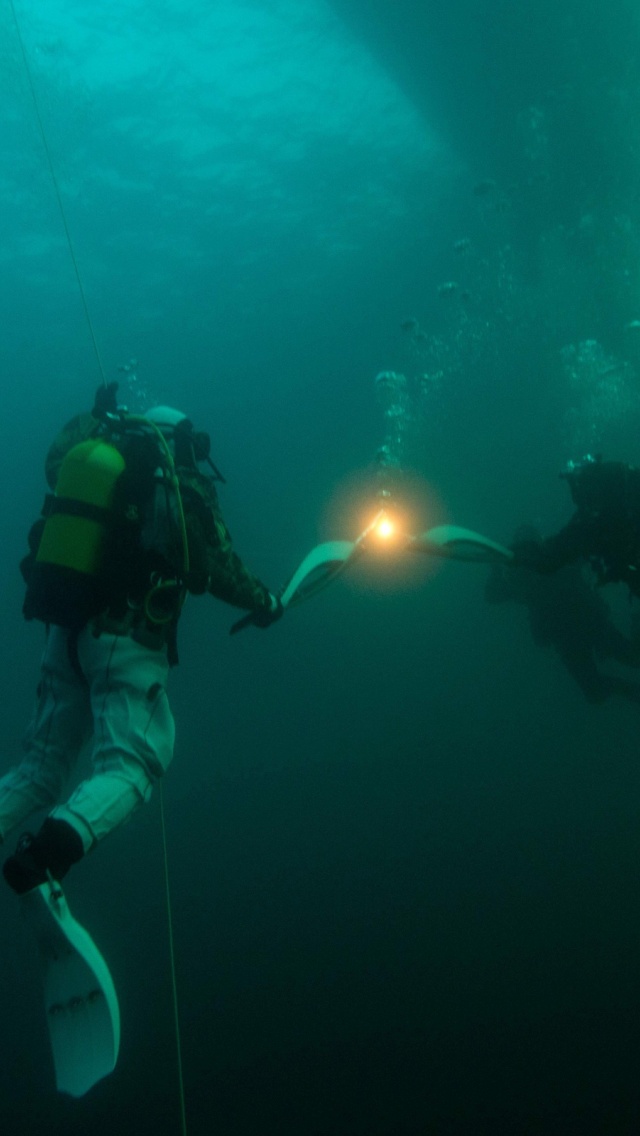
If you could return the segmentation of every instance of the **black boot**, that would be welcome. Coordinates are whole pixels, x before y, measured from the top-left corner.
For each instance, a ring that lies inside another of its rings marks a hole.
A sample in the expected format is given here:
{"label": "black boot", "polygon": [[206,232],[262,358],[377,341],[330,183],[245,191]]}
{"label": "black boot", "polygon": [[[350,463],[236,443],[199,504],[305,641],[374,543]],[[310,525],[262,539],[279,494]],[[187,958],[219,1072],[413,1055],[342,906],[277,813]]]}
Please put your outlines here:
{"label": "black boot", "polygon": [[67,822],[48,817],[36,836],[27,833],[20,837],[15,854],[6,860],[3,867],[4,879],[16,893],[21,894],[45,882],[50,874],[56,881],[60,881],[67,873],[73,864],[79,861],[84,853],[83,843],[77,831]]}

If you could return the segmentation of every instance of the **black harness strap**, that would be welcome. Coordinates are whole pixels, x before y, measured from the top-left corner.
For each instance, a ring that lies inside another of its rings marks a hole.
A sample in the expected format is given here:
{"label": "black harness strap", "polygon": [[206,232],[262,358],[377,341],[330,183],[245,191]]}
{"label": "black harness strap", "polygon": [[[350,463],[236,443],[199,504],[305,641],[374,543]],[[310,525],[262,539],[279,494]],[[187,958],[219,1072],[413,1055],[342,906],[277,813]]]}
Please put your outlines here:
{"label": "black harness strap", "polygon": [[75,516],[103,524],[111,522],[112,517],[111,511],[104,507],[95,505],[72,498],[65,497],[49,496],[46,503],[46,516],[58,515]]}

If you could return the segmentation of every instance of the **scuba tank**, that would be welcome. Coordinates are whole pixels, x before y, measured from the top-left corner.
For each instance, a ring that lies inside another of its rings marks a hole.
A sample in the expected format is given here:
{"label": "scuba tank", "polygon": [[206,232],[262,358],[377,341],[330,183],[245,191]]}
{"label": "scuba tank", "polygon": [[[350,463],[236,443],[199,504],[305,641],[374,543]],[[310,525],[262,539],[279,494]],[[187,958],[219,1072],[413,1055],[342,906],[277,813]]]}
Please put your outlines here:
{"label": "scuba tank", "polygon": [[115,520],[112,508],[117,484],[126,467],[125,459],[118,449],[104,438],[93,438],[73,446],[62,461],[54,494],[47,497],[41,518],[30,541],[32,548],[37,543],[35,558],[26,569],[28,587],[23,610],[27,619],[35,618],[72,629],[80,627],[99,610],[104,598],[105,582],[102,578],[104,555]]}
{"label": "scuba tank", "polygon": [[138,610],[152,625],[168,625],[175,621],[185,596],[184,581],[189,569],[188,545],[180,488],[172,455],[158,427],[137,416],[125,416],[96,436],[72,446],[62,459],[54,493],[46,498],[41,517],[29,534],[30,555],[21,563],[27,589],[23,610],[25,616],[77,631],[100,612],[111,611],[117,618]]}
{"label": "scuba tank", "polygon": [[61,566],[94,577],[101,564],[116,484],[126,465],[124,457],[114,446],[101,439],[92,439],[75,445],[64,458],[36,557],[36,563]]}

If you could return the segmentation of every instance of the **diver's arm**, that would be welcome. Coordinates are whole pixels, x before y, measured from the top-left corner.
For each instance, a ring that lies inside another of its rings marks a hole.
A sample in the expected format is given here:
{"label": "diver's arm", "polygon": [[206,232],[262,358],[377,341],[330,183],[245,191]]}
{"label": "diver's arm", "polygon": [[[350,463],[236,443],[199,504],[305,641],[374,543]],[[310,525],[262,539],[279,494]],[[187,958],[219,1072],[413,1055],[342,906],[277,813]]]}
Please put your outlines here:
{"label": "diver's arm", "polygon": [[588,556],[592,550],[589,546],[589,534],[587,528],[579,514],[575,514],[565,527],[557,533],[541,542],[525,541],[513,545],[513,566],[532,569],[541,573],[552,573],[584,556]]}
{"label": "diver's arm", "polygon": [[221,513],[215,488],[209,479],[199,477],[197,481],[192,480],[188,488],[182,486],[186,512],[187,529],[192,566],[190,590],[194,592],[207,592],[230,605],[253,612],[272,612],[275,600],[269,590],[244,564],[233,548],[230,534]]}
{"label": "diver's arm", "polygon": [[216,597],[233,606],[252,611],[270,611],[272,607],[272,598],[269,590],[244,564],[232,547],[230,535],[223,522],[218,521],[216,525],[219,539],[216,547],[210,547],[208,561],[208,592]]}

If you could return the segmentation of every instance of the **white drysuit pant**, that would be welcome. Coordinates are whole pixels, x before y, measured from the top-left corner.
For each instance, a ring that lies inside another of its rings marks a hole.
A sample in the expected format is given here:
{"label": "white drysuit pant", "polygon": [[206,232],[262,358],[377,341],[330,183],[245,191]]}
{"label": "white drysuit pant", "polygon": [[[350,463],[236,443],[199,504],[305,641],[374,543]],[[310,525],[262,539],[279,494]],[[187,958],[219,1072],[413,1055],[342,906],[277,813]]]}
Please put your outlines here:
{"label": "white drysuit pant", "polygon": [[[166,690],[169,667],[165,650],[152,650],[125,636],[102,634],[97,638],[88,626],[78,635],[77,654],[83,678],[71,664],[68,646],[69,632],[54,626],[49,631],[43,657],[35,713],[24,739],[25,758],[0,780],[0,841],[34,811],[47,809],[53,817],[69,822],[81,836],[85,852],[128,819],[135,810],[149,799],[153,786],[167,769],[173,754],[175,730]],[[65,784],[85,746],[92,765],[92,775],[80,782],[64,805],[59,803]]]}

